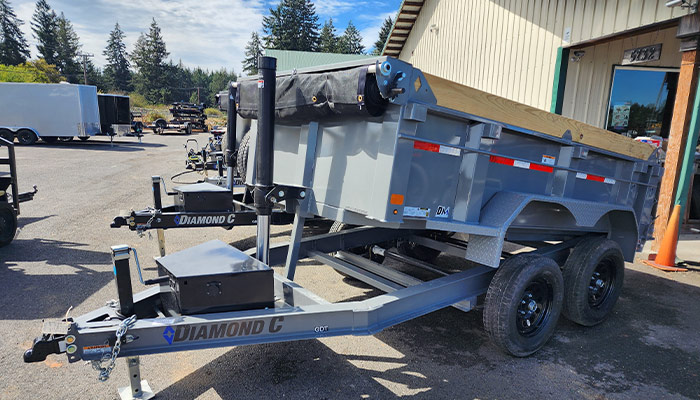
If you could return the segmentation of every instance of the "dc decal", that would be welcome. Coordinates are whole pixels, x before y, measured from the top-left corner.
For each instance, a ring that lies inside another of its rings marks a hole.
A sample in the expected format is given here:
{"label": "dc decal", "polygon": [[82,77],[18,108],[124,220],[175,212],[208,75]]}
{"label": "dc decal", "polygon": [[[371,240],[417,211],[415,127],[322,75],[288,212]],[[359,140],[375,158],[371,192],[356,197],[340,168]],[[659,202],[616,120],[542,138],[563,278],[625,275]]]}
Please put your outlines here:
{"label": "dc decal", "polygon": [[163,332],[163,336],[168,343],[171,344],[172,344],[174,338],[175,330],[170,326],[169,326],[165,328]]}

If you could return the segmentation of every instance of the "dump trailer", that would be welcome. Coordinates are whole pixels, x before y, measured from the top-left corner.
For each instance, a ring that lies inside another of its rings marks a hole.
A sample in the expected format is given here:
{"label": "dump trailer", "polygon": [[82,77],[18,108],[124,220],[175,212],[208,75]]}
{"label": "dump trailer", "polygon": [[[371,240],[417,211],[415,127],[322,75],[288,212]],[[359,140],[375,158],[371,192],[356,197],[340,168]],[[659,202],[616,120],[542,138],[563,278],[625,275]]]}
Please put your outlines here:
{"label": "dump trailer", "polygon": [[[584,327],[599,324],[609,317],[622,288],[625,261],[630,261],[650,236],[661,172],[657,150],[645,144],[557,115],[551,114],[424,73],[405,62],[389,57],[276,73],[274,57],[259,58],[260,76],[241,80],[230,90],[230,110],[252,127],[245,179],[257,214],[257,245],[245,252],[215,240],[156,259],[158,277],[142,282],[154,286],[133,296],[130,271],[132,248],[124,245],[112,247],[118,301],[86,314],[47,325],[24,356],[26,362],[43,361],[48,353],[66,353],[69,362],[92,361],[102,381],[108,379],[118,357],[126,358],[131,386],[123,389],[123,397],[150,396],[151,390],[140,378],[138,356],[198,349],[349,335],[370,335],[394,325],[448,306],[467,312],[483,301],[484,326],[496,346],[512,356],[527,356],[541,349],[552,335],[560,314]],[[364,300],[331,304],[293,281],[299,259],[311,258],[387,293]],[[295,214],[290,243],[270,246],[269,228],[274,206],[282,203]],[[312,216],[337,221],[329,233],[302,237],[304,222]],[[468,267],[442,269],[431,263],[439,253],[466,259]],[[431,278],[409,274],[379,263],[382,259],[393,258],[430,274]],[[269,267],[284,264],[283,274],[274,273]],[[517,246],[518,251],[505,251],[504,242]]]}
{"label": "dump trailer", "polygon": [[98,94],[97,97],[100,117],[101,133],[105,135],[115,136],[125,136],[131,134],[132,122],[132,116],[130,110],[130,98],[127,96],[111,94]]}
{"label": "dump trailer", "polygon": [[40,139],[49,144],[61,140],[71,140],[76,136],[84,140],[89,137],[101,133],[100,120],[100,114],[97,98],[97,91],[95,86],[68,84],[16,83],[0,83],[0,137],[13,141],[15,136],[20,144],[29,145]]}
{"label": "dump trailer", "polygon": [[33,191],[29,192],[20,193],[18,187],[17,170],[14,143],[0,137],[0,149],[7,149],[7,157],[0,158],[0,164],[7,166],[5,171],[0,171],[0,247],[7,245],[13,241],[17,231],[17,218],[20,213],[20,203],[32,200],[37,190],[35,185]]}

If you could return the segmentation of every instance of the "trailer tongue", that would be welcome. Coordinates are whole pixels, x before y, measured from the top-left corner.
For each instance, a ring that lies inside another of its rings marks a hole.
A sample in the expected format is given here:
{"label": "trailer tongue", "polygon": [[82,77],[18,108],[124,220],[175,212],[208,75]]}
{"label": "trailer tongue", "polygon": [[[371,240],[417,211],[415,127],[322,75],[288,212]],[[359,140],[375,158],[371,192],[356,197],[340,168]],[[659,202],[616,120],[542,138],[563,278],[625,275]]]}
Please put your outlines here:
{"label": "trailer tongue", "polygon": [[[92,361],[102,381],[108,378],[118,357],[127,357],[131,386],[122,392],[124,398],[148,398],[150,389],[140,379],[138,356],[148,354],[345,335],[367,335],[449,305],[468,312],[485,293],[484,326],[497,346],[515,356],[528,356],[542,347],[551,336],[560,313],[585,327],[605,321],[620,294],[626,260],[631,261],[651,233],[651,216],[661,172],[656,153],[646,144],[427,75],[400,60],[382,57],[375,60],[274,74],[274,59],[261,58],[263,77],[241,81],[229,93],[229,137],[232,133],[233,111],[258,126],[247,164],[246,184],[253,189],[258,228],[257,248],[242,252],[216,240],[158,259],[159,278],[142,281],[154,287],[133,295],[129,269],[130,247],[112,247],[119,301],[84,315],[49,325],[23,357],[28,363],[44,360],[49,353],[67,353],[69,362]],[[361,301],[331,304],[293,282],[298,259],[312,258],[388,293]],[[290,244],[269,246],[269,221],[280,203],[295,214]],[[451,274],[428,263],[440,252],[472,261],[473,267]],[[301,237],[305,220],[317,216],[344,223],[331,233]],[[381,257],[393,257],[432,274],[433,279],[421,279],[379,264]],[[503,252],[505,240],[522,245],[518,253]],[[285,264],[284,274],[270,274],[269,266]],[[226,150],[227,165],[233,165],[233,151]]]}

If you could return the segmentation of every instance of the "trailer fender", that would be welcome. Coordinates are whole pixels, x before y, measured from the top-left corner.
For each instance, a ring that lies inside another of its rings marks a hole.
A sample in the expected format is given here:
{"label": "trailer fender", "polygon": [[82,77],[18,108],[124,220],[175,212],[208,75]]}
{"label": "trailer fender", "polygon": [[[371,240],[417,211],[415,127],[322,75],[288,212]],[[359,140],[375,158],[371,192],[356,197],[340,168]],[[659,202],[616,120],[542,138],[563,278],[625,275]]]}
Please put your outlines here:
{"label": "trailer fender", "polygon": [[[465,259],[495,268],[499,267],[503,244],[506,234],[511,227],[526,226],[549,226],[571,230],[579,228],[598,228],[609,231],[610,238],[617,241],[623,249],[625,259],[633,259],[637,238],[636,220],[632,209],[623,209],[619,205],[555,198],[526,193],[501,191],[495,194],[482,208],[479,224],[497,229],[499,233],[495,236],[475,235],[471,233]],[[535,213],[530,211],[540,211]]]}

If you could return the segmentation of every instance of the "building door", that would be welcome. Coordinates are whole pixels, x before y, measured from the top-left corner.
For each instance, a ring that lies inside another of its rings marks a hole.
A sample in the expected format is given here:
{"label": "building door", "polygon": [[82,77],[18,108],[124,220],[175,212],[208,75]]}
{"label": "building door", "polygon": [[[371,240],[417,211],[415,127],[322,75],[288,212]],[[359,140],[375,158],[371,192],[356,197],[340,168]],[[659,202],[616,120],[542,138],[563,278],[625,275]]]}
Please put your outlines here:
{"label": "building door", "polygon": [[669,133],[679,73],[679,69],[639,67],[615,66],[614,70],[606,122],[606,129],[634,138],[640,136],[659,136],[667,139]]}

